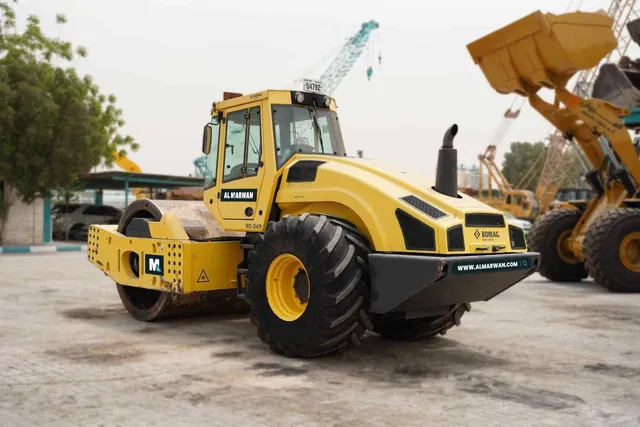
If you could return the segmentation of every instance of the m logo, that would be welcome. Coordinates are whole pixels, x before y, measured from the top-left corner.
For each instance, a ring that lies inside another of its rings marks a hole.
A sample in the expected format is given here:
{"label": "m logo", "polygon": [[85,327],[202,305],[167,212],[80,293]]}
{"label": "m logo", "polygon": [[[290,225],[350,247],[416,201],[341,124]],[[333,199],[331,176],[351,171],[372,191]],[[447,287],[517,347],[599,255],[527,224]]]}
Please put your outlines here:
{"label": "m logo", "polygon": [[145,255],[145,274],[158,275],[163,275],[164,257],[160,255]]}

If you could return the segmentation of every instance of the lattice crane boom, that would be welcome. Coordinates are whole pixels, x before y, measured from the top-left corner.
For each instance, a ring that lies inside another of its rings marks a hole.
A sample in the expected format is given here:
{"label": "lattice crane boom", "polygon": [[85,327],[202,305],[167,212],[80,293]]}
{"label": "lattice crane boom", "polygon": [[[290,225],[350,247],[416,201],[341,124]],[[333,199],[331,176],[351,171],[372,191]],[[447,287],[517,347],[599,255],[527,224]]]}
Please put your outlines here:
{"label": "lattice crane boom", "polygon": [[[323,91],[330,96],[344,78],[350,71],[355,63],[361,55],[369,40],[371,33],[375,30],[379,28],[379,22],[372,20],[362,24],[360,30],[354,35],[348,39],[339,52],[323,73],[320,78],[323,84]],[[372,66],[367,68],[367,75],[370,80],[373,71]],[[379,63],[381,60],[381,56],[379,56]]]}

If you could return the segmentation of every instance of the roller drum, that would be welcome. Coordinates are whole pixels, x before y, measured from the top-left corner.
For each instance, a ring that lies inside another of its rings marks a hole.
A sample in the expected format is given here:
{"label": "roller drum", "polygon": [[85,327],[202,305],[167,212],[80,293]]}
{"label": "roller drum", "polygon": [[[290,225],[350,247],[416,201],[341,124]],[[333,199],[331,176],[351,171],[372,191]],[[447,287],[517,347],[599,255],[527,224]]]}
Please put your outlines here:
{"label": "roller drum", "polygon": [[[212,314],[228,313],[248,310],[249,306],[245,301],[238,299],[236,291],[217,291],[197,292],[181,295],[168,292],[141,288],[124,285],[117,283],[118,293],[127,311],[136,319],[142,321],[153,321],[165,318]],[[185,231],[191,239],[200,240],[221,237],[242,237],[245,233],[225,231],[215,219],[201,201],[179,201],[139,199],[127,207],[118,225],[117,231],[127,236],[127,227],[133,218],[147,218],[154,221],[159,221],[165,213],[171,212],[176,215]]]}

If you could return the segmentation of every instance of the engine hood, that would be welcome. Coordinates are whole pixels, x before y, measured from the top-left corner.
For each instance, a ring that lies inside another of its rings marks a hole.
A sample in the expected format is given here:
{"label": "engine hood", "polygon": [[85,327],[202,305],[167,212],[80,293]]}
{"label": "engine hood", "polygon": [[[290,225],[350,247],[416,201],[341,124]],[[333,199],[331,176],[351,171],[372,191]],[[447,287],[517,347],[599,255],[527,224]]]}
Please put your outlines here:
{"label": "engine hood", "polygon": [[426,201],[438,208],[460,213],[481,211],[500,214],[500,211],[485,204],[472,197],[462,193],[458,193],[458,198],[449,197],[432,189],[436,181],[428,179],[425,175],[432,174],[432,170],[426,171],[424,175],[401,169],[385,163],[363,158],[314,156],[313,160],[326,162],[319,166],[318,172],[325,171],[352,177],[375,185],[380,190],[394,198],[399,198],[409,195],[413,195]]}
{"label": "engine hood", "polygon": [[[335,215],[348,220],[367,232],[377,250],[392,251],[412,250],[402,236],[408,232],[399,225],[402,216],[410,216],[413,223],[419,222],[411,233],[419,231],[420,223],[425,224],[434,236],[435,245],[414,249],[418,251],[443,253],[442,247],[446,247],[446,232],[453,226],[464,226],[464,233],[477,231],[483,236],[489,236],[478,243],[503,246],[510,250],[507,228],[509,224],[500,211],[464,194],[452,197],[441,194],[433,189],[434,181],[418,174],[368,159],[313,155],[297,155],[285,166],[276,201],[284,211],[293,214],[300,212],[318,212]],[[488,225],[481,221],[474,223],[471,231],[467,230],[465,219],[468,214],[480,215],[487,221],[495,223]],[[476,253],[468,238],[469,243],[463,250]],[[495,221],[503,225],[499,230]],[[490,227],[490,232],[482,233]]]}

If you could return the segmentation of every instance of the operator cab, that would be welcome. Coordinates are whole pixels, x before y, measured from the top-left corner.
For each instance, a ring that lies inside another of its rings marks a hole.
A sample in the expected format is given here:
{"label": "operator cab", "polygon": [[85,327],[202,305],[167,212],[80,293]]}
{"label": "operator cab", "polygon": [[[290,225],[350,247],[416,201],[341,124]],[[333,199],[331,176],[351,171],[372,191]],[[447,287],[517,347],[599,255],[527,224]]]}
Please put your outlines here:
{"label": "operator cab", "polygon": [[504,210],[521,219],[526,218],[533,218],[539,213],[539,205],[534,193],[528,190],[514,190],[507,192],[505,200]]}
{"label": "operator cab", "polygon": [[[297,155],[313,155],[346,156],[334,100],[320,93],[277,90],[270,90],[246,95],[225,92],[223,101],[213,104],[210,121],[204,128],[202,151],[206,156],[204,200],[215,217],[224,224],[227,229],[261,230],[266,222],[265,217],[272,204],[270,197],[274,193],[278,174],[282,173],[282,168]],[[226,223],[230,220],[246,222],[238,225]]]}

